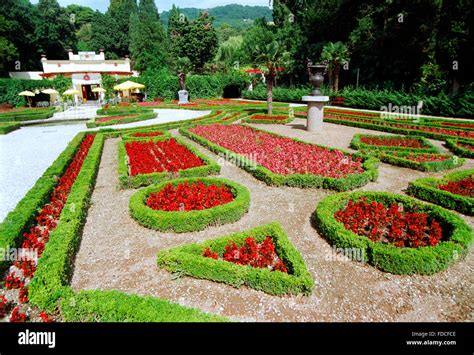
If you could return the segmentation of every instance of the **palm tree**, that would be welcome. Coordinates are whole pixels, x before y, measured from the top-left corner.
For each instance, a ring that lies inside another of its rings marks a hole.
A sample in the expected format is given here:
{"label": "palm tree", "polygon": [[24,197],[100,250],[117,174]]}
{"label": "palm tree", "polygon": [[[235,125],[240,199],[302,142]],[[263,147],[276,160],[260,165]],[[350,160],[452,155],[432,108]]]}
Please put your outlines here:
{"label": "palm tree", "polygon": [[262,72],[264,76],[267,87],[267,102],[268,114],[271,115],[273,111],[273,91],[274,81],[280,71],[284,68],[290,65],[290,53],[284,50],[284,48],[275,40],[264,45],[255,45],[254,52],[255,54],[253,59],[254,65],[262,68]]}
{"label": "palm tree", "polygon": [[340,70],[341,66],[349,61],[349,51],[346,45],[340,41],[335,43],[330,42],[324,46],[322,52],[321,56],[321,60],[328,63],[328,69],[329,77],[331,85],[331,89],[336,92],[338,91]]}

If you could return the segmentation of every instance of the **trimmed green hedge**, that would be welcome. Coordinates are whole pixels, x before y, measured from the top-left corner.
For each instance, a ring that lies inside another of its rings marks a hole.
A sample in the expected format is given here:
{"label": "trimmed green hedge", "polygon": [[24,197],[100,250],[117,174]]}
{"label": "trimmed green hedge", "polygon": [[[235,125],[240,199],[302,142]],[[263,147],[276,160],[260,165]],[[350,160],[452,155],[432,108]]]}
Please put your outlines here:
{"label": "trimmed green hedge", "polygon": [[[34,185],[12,211],[8,213],[4,220],[0,225],[0,248],[4,249],[13,248],[18,246],[22,239],[23,234],[28,231],[31,225],[35,220],[38,210],[50,201],[50,195],[57,183],[57,178],[63,174],[76,153],[85,136],[85,133],[79,133],[72,140],[58,157],[36,182]],[[0,270],[8,267],[9,263],[5,261],[0,260]]]}
{"label": "trimmed green hedge", "polygon": [[[456,168],[464,164],[464,159],[449,155],[443,154],[420,153],[400,152],[394,152],[386,151],[377,153],[376,155],[382,162],[397,166],[418,170],[423,171],[438,171],[451,169]],[[429,154],[435,156],[447,157],[448,159],[442,161],[422,162],[418,162],[403,158],[410,155],[415,156],[420,156],[425,154]]]}
{"label": "trimmed green hedge", "polygon": [[[104,122],[100,122],[96,121],[97,119],[98,118],[88,121],[86,124],[87,128],[92,128],[104,126],[109,126],[113,125],[124,124],[142,121],[153,119],[157,117],[158,115],[159,114],[153,112],[151,113],[147,113],[139,114],[126,118],[121,118]],[[99,119],[103,118],[107,118],[105,117],[100,117]]]}
{"label": "trimmed green hedge", "polygon": [[[122,140],[127,141],[131,141],[129,140],[135,141],[164,140],[168,139],[172,136],[171,135],[168,131],[155,129],[151,129],[145,128],[146,129],[142,129],[139,131],[130,133],[122,134]],[[142,133],[152,133],[154,132],[160,132],[163,134],[158,136],[134,137],[133,134]]]}
{"label": "trimmed green hedge", "polygon": [[216,162],[200,152],[194,147],[188,143],[183,139],[179,137],[173,137],[178,143],[184,146],[203,161],[206,165],[177,171],[179,172],[160,172],[148,174],[140,174],[130,177],[129,172],[128,157],[126,153],[125,143],[129,141],[123,141],[119,142],[119,147],[118,151],[119,157],[118,163],[119,179],[119,186],[122,188],[136,188],[153,184],[161,183],[161,182],[179,177],[193,177],[206,176],[212,174],[218,174],[220,171],[220,167]]}
{"label": "trimmed green hedge", "polygon": [[[422,137],[418,136],[411,136],[389,135],[382,135],[360,134],[355,134],[351,142],[350,147],[357,150],[384,151],[391,151],[410,152],[423,153],[421,152],[432,153],[439,153],[439,149],[432,144],[426,139]],[[382,138],[408,139],[412,139],[417,141],[421,143],[422,148],[414,148],[398,146],[382,146],[367,144],[361,142],[361,138]]]}
{"label": "trimmed green hedge", "polygon": [[46,119],[52,117],[57,110],[53,107],[54,108],[36,109],[25,109],[20,111],[6,112],[0,113],[0,122],[15,122],[37,120]]}
{"label": "trimmed green hedge", "polygon": [[0,123],[0,135],[5,134],[7,134],[11,132],[21,128],[21,124],[19,123]]}
{"label": "trimmed green hedge", "polygon": [[[472,229],[458,216],[438,206],[422,203],[413,198],[396,194],[380,192],[354,192],[352,193],[341,193],[330,195],[319,203],[313,216],[315,223],[320,234],[338,248],[355,248],[365,251],[366,261],[372,265],[384,271],[396,274],[423,274],[430,275],[444,270],[461,256],[467,255],[472,243]],[[423,212],[436,219],[443,228],[444,240],[433,247],[407,248],[399,248],[389,244],[379,243],[374,242],[364,236],[360,236],[345,228],[343,224],[337,221],[334,216],[336,212],[346,207],[349,200],[357,201],[363,197],[369,202],[374,201],[381,202],[386,206],[395,203],[403,203],[405,210]]]}
{"label": "trimmed green hedge", "polygon": [[30,302],[48,311],[53,311],[67,284],[73,268],[73,259],[77,251],[91,196],[97,174],[104,142],[104,135],[97,134],[81,169],[72,187],[56,228],[50,235],[50,238],[38,263],[36,272],[29,286],[29,298]]}
{"label": "trimmed green hedge", "polygon": [[[250,204],[250,192],[246,187],[226,179],[216,178],[199,178],[178,179],[147,187],[137,192],[130,198],[129,209],[131,216],[142,225],[146,227],[164,232],[172,231],[176,233],[183,233],[203,230],[209,226],[220,225],[236,222],[248,211]],[[234,199],[233,201],[226,204],[203,210],[189,211],[164,211],[152,209],[145,204],[150,194],[162,190],[167,184],[171,184],[175,187],[181,183],[187,182],[191,184],[199,181],[206,185],[219,185],[223,184],[231,189]]]}
{"label": "trimmed green hedge", "polygon": [[409,183],[409,185],[407,193],[418,198],[444,207],[449,209],[454,210],[466,215],[474,215],[474,198],[459,195],[443,190],[437,188],[437,186],[445,184],[451,181],[458,181],[474,175],[474,169],[452,173],[445,176],[441,179],[431,178],[432,177],[418,179]]}
{"label": "trimmed green hedge", "polygon": [[277,116],[275,115],[264,115],[260,114],[258,115],[253,115],[249,117],[243,119],[242,122],[248,123],[259,124],[286,124],[290,123],[294,120],[294,116],[293,118],[291,118],[287,115],[286,114],[287,118],[285,120],[269,119],[255,119],[256,116],[264,116],[268,117]]}
{"label": "trimmed green hedge", "polygon": [[[243,285],[274,295],[297,294],[302,293],[306,295],[310,294],[314,283],[311,275],[301,255],[288,238],[285,232],[277,222],[267,225],[211,240],[198,244],[194,243],[158,252],[157,265],[171,272],[177,272],[197,278],[210,280],[227,284],[237,288]],[[287,268],[288,273],[239,265],[222,260],[217,260],[202,256],[203,251],[208,247],[222,256],[225,248],[229,241],[233,241],[238,245],[243,245],[245,239],[250,236],[254,237],[258,242],[262,242],[268,235],[272,237],[277,255],[281,258]]]}
{"label": "trimmed green hedge", "polygon": [[133,114],[151,113],[153,110],[152,108],[137,106],[113,106],[107,109],[103,108],[97,110],[97,115],[104,116],[126,115]]}
{"label": "trimmed green hedge", "polygon": [[474,158],[474,152],[464,147],[462,147],[458,145],[459,143],[471,146],[474,150],[474,141],[473,141],[466,139],[458,139],[452,138],[454,139],[446,139],[446,147],[450,149],[453,153],[461,157],[472,158]]}
{"label": "trimmed green hedge", "polygon": [[[284,185],[302,188],[324,188],[339,191],[344,191],[357,188],[366,185],[368,182],[377,180],[378,174],[378,159],[355,153],[355,154],[338,149],[334,149],[323,146],[318,146],[332,151],[336,150],[348,154],[352,154],[353,159],[359,157],[364,159],[363,166],[365,172],[358,174],[351,174],[344,178],[332,178],[319,175],[305,174],[297,174],[287,175],[277,174],[249,159],[222,147],[196,134],[191,132],[186,128],[180,128],[179,132],[182,134],[204,146],[215,153],[224,155],[229,161],[238,161],[240,167],[248,172],[258,179],[263,181],[269,185],[279,186]],[[268,132],[267,130],[262,132],[287,138],[287,137]],[[291,138],[295,141],[302,142],[306,144],[311,144],[294,138]],[[252,127],[252,129],[259,130],[257,129]]]}
{"label": "trimmed green hedge", "polygon": [[226,318],[215,315],[207,314],[201,311],[172,303],[166,300],[145,296],[131,295],[116,291],[81,291],[78,293],[73,293],[71,289],[65,295],[61,301],[60,309],[65,320],[69,322],[182,322],[224,322],[228,321]]}

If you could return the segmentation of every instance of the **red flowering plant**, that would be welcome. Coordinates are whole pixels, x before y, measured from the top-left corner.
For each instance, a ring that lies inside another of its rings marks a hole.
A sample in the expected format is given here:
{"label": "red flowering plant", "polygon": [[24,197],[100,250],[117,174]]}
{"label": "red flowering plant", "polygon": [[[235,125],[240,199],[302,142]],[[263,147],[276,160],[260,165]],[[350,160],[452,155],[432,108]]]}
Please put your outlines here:
{"label": "red flowering plant", "polygon": [[188,130],[218,145],[257,162],[274,173],[286,175],[295,174],[312,174],[335,178],[342,178],[351,174],[364,172],[362,165],[362,158],[352,159],[352,155],[336,150],[330,150],[326,148],[298,141],[257,130],[247,126],[215,124],[206,126],[197,126]]}
{"label": "red flowering plant", "polygon": [[140,132],[132,134],[132,135],[130,136],[139,138],[142,137],[149,137],[162,136],[163,134],[163,132],[156,131],[154,132],[140,133]]}
{"label": "red flowering plant", "polygon": [[100,118],[96,119],[95,121],[99,123],[107,122],[115,120],[119,120],[129,118],[137,117],[140,115],[136,114],[130,114],[130,115],[112,116]]}
{"label": "red flowering plant", "polygon": [[376,136],[361,136],[360,141],[364,144],[378,146],[396,147],[419,148],[429,148],[429,146],[425,145],[419,140],[411,138],[406,137]]}
{"label": "red flowering plant", "polygon": [[19,289],[23,287],[24,285],[20,278],[15,275],[15,272],[12,272],[8,274],[4,281],[5,281],[5,288],[8,289]]}
{"label": "red flowering plant", "polygon": [[0,319],[4,317],[7,313],[8,301],[4,296],[0,295]]}
{"label": "red flowering plant", "polygon": [[272,237],[267,236],[263,242],[258,243],[254,237],[249,236],[245,240],[244,244],[240,247],[234,241],[229,241],[225,248],[222,258],[220,258],[217,252],[211,250],[209,247],[204,250],[202,254],[205,257],[215,259],[221,259],[225,261],[240,265],[247,265],[256,268],[265,268],[271,271],[279,271],[287,273],[287,269],[284,263],[278,256],[276,252]]}
{"label": "red flowering plant", "polygon": [[9,318],[10,322],[15,323],[23,323],[27,321],[28,317],[26,314],[21,312],[19,307],[18,306],[14,308],[12,313]]}
{"label": "red flowering plant", "polygon": [[48,314],[43,311],[39,313],[39,315],[43,323],[53,323],[54,321]]}
{"label": "red flowering plant", "polygon": [[200,181],[189,184],[189,182],[179,183],[176,187],[169,183],[163,189],[156,193],[151,194],[147,200],[146,205],[154,210],[173,211],[181,211],[202,210],[229,203],[235,199],[230,188],[222,184],[220,186],[212,184],[206,185]]}
{"label": "red flowering plant", "polygon": [[393,203],[387,208],[383,203],[374,201],[370,202],[363,198],[356,202],[350,200],[345,208],[338,211],[334,215],[337,221],[343,223],[344,227],[359,235],[364,236],[375,242],[388,243],[400,247],[406,247],[415,248],[427,246],[434,246],[442,240],[443,234],[441,226],[435,219],[431,218],[425,213],[421,213],[405,211],[402,205]]}
{"label": "red flowering plant", "polygon": [[439,189],[453,193],[454,194],[474,198],[474,180],[472,176],[462,179],[454,181],[450,181],[447,183],[436,186]]}
{"label": "red flowering plant", "polygon": [[20,289],[19,294],[19,302],[22,303],[27,303],[28,301],[28,288],[26,286],[22,286]]}
{"label": "red flowering plant", "polygon": [[139,141],[130,141],[125,144],[125,148],[129,159],[130,175],[133,176],[140,174],[146,174],[160,172],[177,172],[186,169],[205,165],[203,161],[184,146],[178,143],[174,138],[164,141],[149,142]]}

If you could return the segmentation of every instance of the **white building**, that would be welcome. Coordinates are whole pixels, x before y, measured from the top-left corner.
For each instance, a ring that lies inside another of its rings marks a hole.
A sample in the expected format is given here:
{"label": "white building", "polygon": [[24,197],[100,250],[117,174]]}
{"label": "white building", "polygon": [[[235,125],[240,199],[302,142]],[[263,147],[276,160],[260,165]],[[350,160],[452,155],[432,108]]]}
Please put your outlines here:
{"label": "white building", "polygon": [[11,78],[52,79],[59,75],[71,78],[73,87],[81,93],[80,100],[89,101],[94,101],[98,99],[98,94],[91,91],[95,88],[102,86],[102,74],[112,75],[116,78],[127,77],[134,75],[131,69],[129,58],[113,60],[105,60],[105,55],[102,49],[97,55],[95,52],[80,52],[75,55],[71,49],[69,52],[69,60],[48,60],[44,54],[41,60],[43,68],[43,72],[10,72]]}

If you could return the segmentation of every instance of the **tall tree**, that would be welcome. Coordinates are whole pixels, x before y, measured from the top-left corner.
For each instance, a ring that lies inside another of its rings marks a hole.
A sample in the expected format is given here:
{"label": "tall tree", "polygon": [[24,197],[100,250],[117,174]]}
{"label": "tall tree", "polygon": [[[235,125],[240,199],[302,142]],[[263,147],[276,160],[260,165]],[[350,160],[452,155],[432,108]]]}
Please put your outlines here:
{"label": "tall tree", "polygon": [[138,14],[132,13],[130,19],[130,47],[129,47],[134,69],[141,71],[148,69],[158,69],[167,65],[167,55],[168,47],[166,34],[160,20],[157,8],[153,0],[140,0],[138,8]]}
{"label": "tall tree", "polygon": [[137,0],[111,0],[108,10],[105,15],[110,16],[110,21],[106,20],[110,25],[107,33],[115,43],[115,47],[114,52],[117,56],[122,57],[129,54],[130,39],[129,32],[131,14],[138,12],[137,4]]}
{"label": "tall tree", "polygon": [[65,10],[61,8],[57,0],[40,0],[37,6],[37,16],[35,19],[36,24],[35,31],[35,39],[40,51],[44,53],[51,58],[60,59],[65,59],[67,56],[67,50],[70,48],[75,49],[77,44],[76,37],[74,33],[74,26]]}
{"label": "tall tree", "polygon": [[328,63],[328,69],[330,81],[332,87],[330,88],[337,93],[339,86],[339,79],[341,66],[346,64],[349,60],[349,52],[347,46],[339,41],[335,43],[330,42],[324,46],[322,52],[321,56],[321,60]]}

